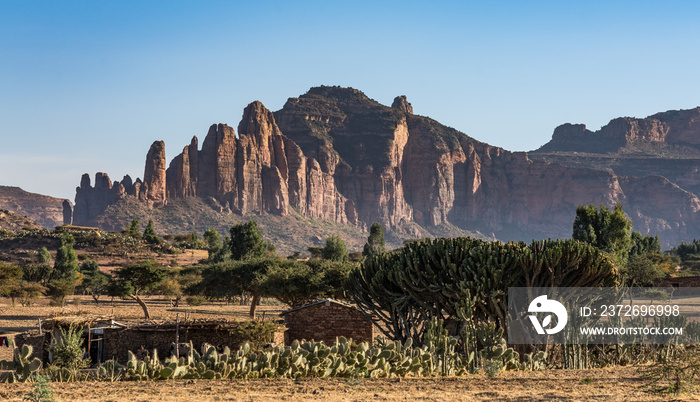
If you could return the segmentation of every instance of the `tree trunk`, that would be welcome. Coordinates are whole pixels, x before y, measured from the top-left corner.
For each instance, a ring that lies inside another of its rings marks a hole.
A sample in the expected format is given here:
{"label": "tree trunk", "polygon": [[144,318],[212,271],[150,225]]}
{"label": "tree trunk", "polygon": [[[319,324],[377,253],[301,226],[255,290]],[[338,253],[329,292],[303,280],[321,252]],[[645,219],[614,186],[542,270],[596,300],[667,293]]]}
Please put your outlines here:
{"label": "tree trunk", "polygon": [[249,316],[253,319],[255,318],[255,311],[256,307],[259,302],[261,298],[260,295],[255,294],[254,293],[251,301],[250,310]]}
{"label": "tree trunk", "polygon": [[136,301],[142,308],[144,312],[145,318],[147,320],[151,319],[147,305],[143,301],[139,296],[135,295],[130,295],[130,297]]}

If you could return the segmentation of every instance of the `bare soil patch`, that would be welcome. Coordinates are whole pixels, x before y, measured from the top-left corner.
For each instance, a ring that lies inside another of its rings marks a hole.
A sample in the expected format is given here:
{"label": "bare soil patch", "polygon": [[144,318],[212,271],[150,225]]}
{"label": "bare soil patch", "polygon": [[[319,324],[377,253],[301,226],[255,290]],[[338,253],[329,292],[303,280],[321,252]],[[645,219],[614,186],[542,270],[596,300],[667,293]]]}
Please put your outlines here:
{"label": "bare soil patch", "polygon": [[[563,401],[647,401],[670,400],[697,400],[692,395],[685,395],[677,398],[667,395],[650,393],[643,388],[646,381],[634,368],[623,368],[586,370],[551,370],[539,372],[504,372],[492,379],[480,374],[457,378],[389,379],[355,379],[257,380],[215,381],[121,382],[52,383],[51,387],[58,400],[85,401],[220,401],[225,400],[248,401],[266,401],[270,400],[301,401],[315,400],[322,401],[385,401],[408,400],[443,401],[463,400],[468,401],[523,401],[540,400]],[[20,401],[32,387],[28,384],[8,384],[0,388],[0,400]]]}

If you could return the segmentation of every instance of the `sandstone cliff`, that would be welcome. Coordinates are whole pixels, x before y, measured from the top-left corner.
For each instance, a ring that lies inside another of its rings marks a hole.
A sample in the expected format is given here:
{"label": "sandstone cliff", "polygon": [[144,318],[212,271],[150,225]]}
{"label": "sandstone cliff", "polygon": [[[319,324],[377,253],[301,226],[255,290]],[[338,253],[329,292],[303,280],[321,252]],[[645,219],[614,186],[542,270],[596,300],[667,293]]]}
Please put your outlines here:
{"label": "sandstone cliff", "polygon": [[26,216],[33,221],[44,227],[52,229],[64,223],[64,202],[67,202],[67,207],[72,209],[72,204],[66,200],[34,193],[28,192],[18,187],[0,186],[0,209],[8,210],[15,213]]}
{"label": "sandstone cliff", "polygon": [[[445,235],[445,228],[476,231],[506,240],[570,236],[576,205],[590,203],[611,205],[619,200],[639,231],[659,235],[666,246],[700,236],[698,200],[694,193],[663,177],[628,177],[617,172],[573,163],[555,163],[539,154],[514,153],[480,142],[428,118],[417,115],[404,95],[396,98],[390,108],[382,105],[353,88],[318,87],[299,97],[289,99],[282,109],[273,114],[257,101],[247,106],[236,132],[226,124],[211,125],[200,149],[196,136],[165,168],[164,143],[156,141],[147,154],[144,182],[127,177],[113,184],[105,173],[97,173],[94,188],[86,174],[77,190],[74,217],[75,224],[92,224],[109,206],[129,197],[159,209],[170,200],[191,198],[212,199],[218,212],[245,215],[265,213],[281,216],[296,214],[364,228],[378,220],[389,230],[416,236],[426,235],[423,228]],[[590,152],[610,152],[641,143],[669,143],[691,149],[698,110],[679,113],[667,112],[648,119],[620,118],[594,134],[581,125],[565,125],[557,128],[548,149],[566,149],[588,145]],[[696,174],[684,177],[687,183],[700,183]]]}

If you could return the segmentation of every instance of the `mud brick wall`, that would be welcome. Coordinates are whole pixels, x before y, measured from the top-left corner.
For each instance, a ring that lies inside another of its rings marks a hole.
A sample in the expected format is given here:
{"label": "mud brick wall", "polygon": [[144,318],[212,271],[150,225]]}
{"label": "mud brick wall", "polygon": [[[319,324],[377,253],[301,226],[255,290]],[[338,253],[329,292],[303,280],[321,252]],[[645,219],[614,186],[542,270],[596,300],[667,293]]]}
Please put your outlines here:
{"label": "mud brick wall", "polygon": [[[158,349],[158,358],[163,359],[170,355],[171,344],[175,342],[175,328],[143,328],[136,327],[121,329],[104,329],[103,358],[107,360],[115,358],[118,362],[125,363],[128,357],[128,351],[135,353],[143,346],[151,355],[153,349]],[[180,327],[179,342],[184,343],[192,342],[194,348],[200,353],[203,342],[210,344],[221,350],[226,346],[234,350],[240,346],[227,329],[209,327],[199,328]],[[275,344],[284,342],[284,331],[281,330],[274,334]]]}
{"label": "mud brick wall", "polygon": [[25,345],[29,345],[33,347],[33,351],[30,359],[36,357],[40,358],[44,362],[48,362],[48,351],[45,347],[46,342],[48,338],[47,338],[45,333],[40,334],[36,333],[25,333],[21,334],[15,335],[14,340],[15,346],[21,349]]}
{"label": "mud brick wall", "polygon": [[352,338],[355,342],[373,341],[377,333],[371,320],[362,312],[354,308],[331,303],[327,307],[326,303],[321,303],[289,312],[284,315],[286,325],[288,329],[285,335],[285,344],[290,345],[293,340],[307,340],[322,341],[328,345],[332,345],[338,337],[343,336],[347,338]]}

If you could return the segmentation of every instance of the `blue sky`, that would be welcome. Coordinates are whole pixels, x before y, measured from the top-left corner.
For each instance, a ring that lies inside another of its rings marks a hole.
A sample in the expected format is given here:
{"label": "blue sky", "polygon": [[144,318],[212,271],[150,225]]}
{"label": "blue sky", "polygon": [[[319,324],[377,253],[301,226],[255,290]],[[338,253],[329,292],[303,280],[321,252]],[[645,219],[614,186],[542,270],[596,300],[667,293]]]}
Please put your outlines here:
{"label": "blue sky", "polygon": [[142,176],[146,152],[153,140],[165,140],[168,161],[196,134],[202,140],[210,124],[222,122],[237,127],[245,105],[258,99],[273,111],[281,108],[288,97],[297,96],[320,84],[351,86],[386,105],[397,95],[407,95],[417,114],[430,116],[479,140],[511,150],[534,150],[549,140],[554,127],[565,122],[582,123],[595,130],[617,116],[643,117],[661,111],[700,106],[700,81],[697,39],[700,35],[700,3],[689,1],[620,1],[616,2],[504,1],[371,2],[217,1],[0,1],[0,185],[16,185],[30,191],[72,199],[82,173],[107,172],[112,179]]}

